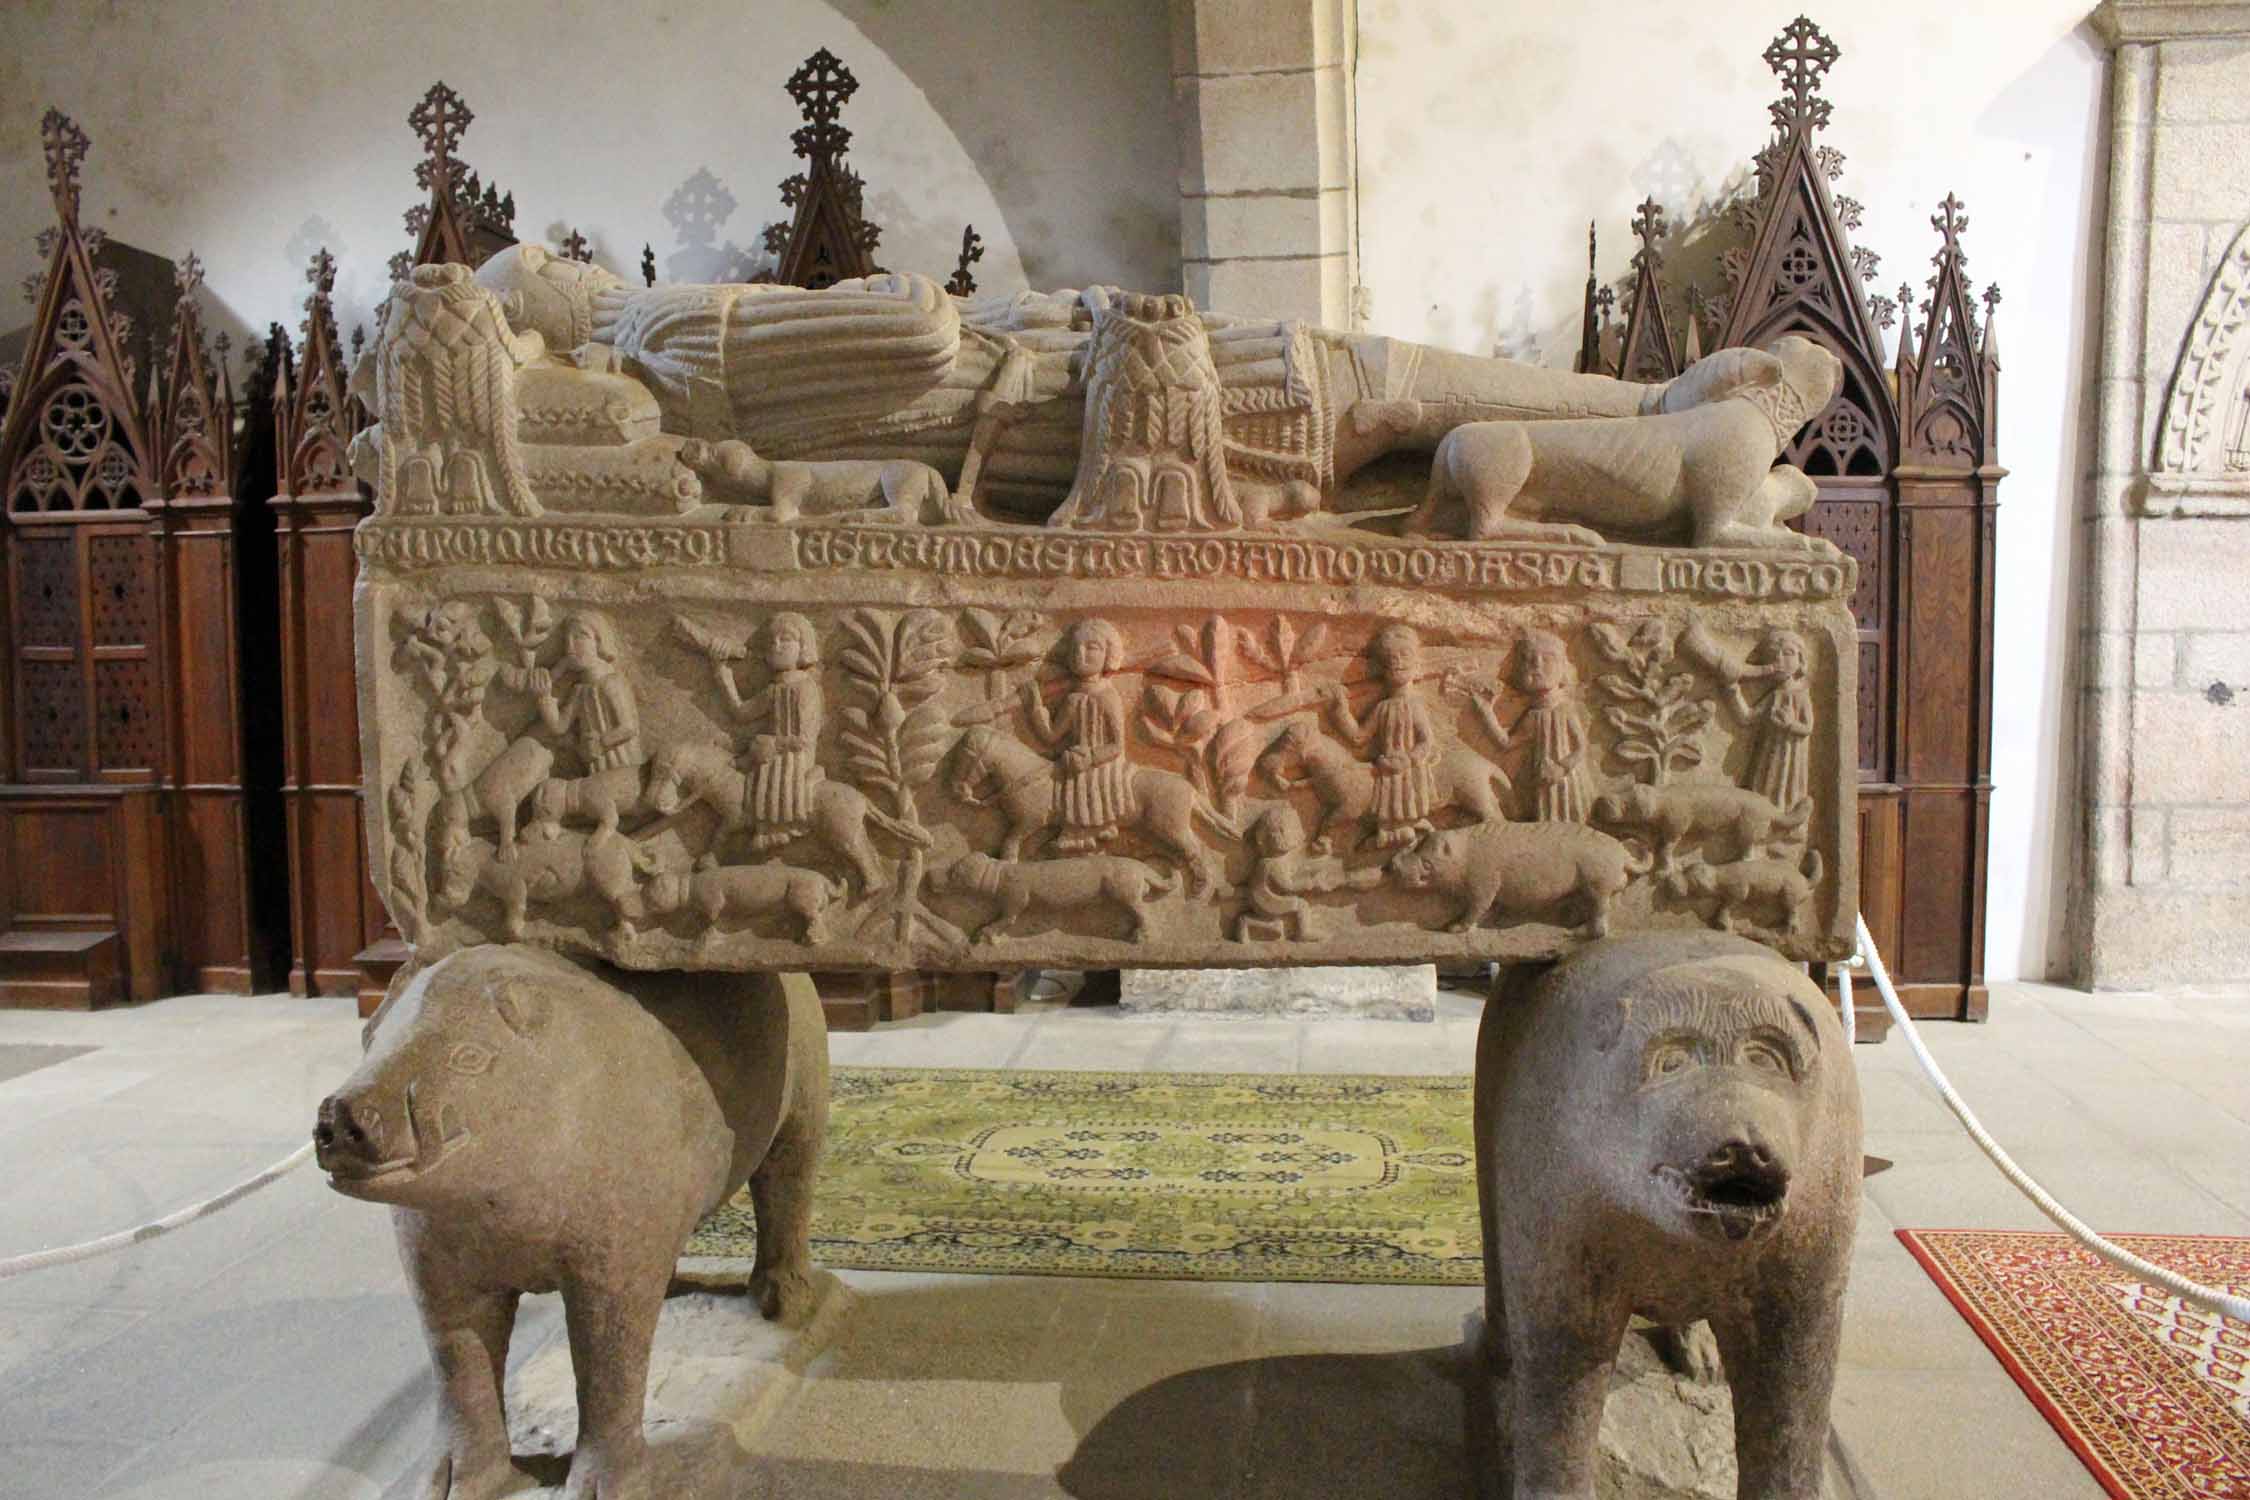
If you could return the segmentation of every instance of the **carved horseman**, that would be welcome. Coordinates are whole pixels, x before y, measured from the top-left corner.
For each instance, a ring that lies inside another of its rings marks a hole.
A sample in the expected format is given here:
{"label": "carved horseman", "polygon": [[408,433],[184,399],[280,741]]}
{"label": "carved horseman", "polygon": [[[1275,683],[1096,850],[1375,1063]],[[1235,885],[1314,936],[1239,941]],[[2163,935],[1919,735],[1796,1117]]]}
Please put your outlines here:
{"label": "carved horseman", "polygon": [[[645,759],[636,695],[628,677],[621,669],[614,630],[606,618],[591,611],[580,611],[564,627],[565,659],[553,672],[533,670],[528,676],[545,730],[570,742],[584,769],[582,778],[559,782],[565,794],[559,804],[593,811],[602,832],[615,832],[620,811],[640,802]],[[542,810],[552,816],[556,803],[543,795]]]}

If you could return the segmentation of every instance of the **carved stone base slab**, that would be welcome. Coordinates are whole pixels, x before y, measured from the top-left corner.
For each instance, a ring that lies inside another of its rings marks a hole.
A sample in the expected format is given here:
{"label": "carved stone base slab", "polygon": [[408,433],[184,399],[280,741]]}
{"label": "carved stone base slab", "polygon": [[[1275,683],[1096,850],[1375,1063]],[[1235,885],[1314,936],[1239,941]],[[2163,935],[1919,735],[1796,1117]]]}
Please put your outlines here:
{"label": "carved stone base slab", "polygon": [[[1706,1383],[1668,1369],[1637,1326],[1625,1336],[1612,1372],[1600,1429],[1596,1493],[1605,1500],[1734,1500],[1737,1490],[1732,1399],[1723,1379]],[[1507,1500],[1498,1425],[1503,1418],[1505,1384],[1480,1376],[1484,1327],[1481,1311],[1467,1319],[1463,1357],[1470,1372],[1466,1440],[1476,1484],[1471,1500]],[[1874,1500],[1874,1493],[1832,1428],[1818,1500]]]}
{"label": "carved stone base slab", "polygon": [[1400,540],[1346,527],[1212,538],[839,522],[379,517],[360,526],[359,667],[370,861],[393,916],[421,946],[522,939],[646,968],[975,970],[1401,963],[1554,957],[1600,931],[1737,927],[1805,960],[1848,954],[1856,885],[1853,564],[1806,553]]}
{"label": "carved stone base slab", "polygon": [[1428,965],[1186,970],[1126,970],[1122,977],[1120,1008],[1128,1013],[1162,1016],[1182,1014],[1256,1016],[1286,1018],[1347,1018],[1428,1022],[1435,1020],[1436,969]]}
{"label": "carved stone base slab", "polygon": [[[812,1360],[834,1343],[848,1322],[858,1299],[832,1272],[816,1273],[817,1298],[802,1325],[788,1328],[765,1320],[747,1293],[748,1262],[685,1262],[680,1278],[694,1288],[667,1299],[652,1350],[645,1426],[650,1448],[650,1494],[693,1497],[747,1493],[757,1485],[746,1444],[785,1401]],[[518,1466],[549,1482],[521,1493],[525,1500],[561,1495],[563,1479],[577,1436],[577,1402],[568,1346],[559,1322],[554,1336],[517,1369],[508,1391],[511,1447]],[[419,1476],[399,1493],[420,1500]]]}

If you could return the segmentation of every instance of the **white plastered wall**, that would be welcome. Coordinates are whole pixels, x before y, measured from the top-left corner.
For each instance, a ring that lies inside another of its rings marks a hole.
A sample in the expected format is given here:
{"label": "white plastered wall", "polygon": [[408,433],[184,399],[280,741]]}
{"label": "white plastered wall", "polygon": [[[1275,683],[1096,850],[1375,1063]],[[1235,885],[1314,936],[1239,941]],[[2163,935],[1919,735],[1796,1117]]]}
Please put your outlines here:
{"label": "white plastered wall", "polygon": [[[987,247],[975,274],[986,289],[1110,282],[1171,291],[1179,279],[1167,12],[1140,0],[759,0],[754,4],[623,4],[578,0],[384,0],[167,0],[163,3],[15,0],[0,9],[0,290],[41,268],[32,237],[52,220],[37,125],[50,104],[75,117],[94,140],[84,179],[85,221],[155,253],[202,255],[219,325],[240,333],[300,319],[306,261],[324,243],[339,258],[338,315],[347,332],[386,291],[388,258],[411,245],[400,215],[422,198],[411,175],[421,152],[405,116],[431,83],[443,78],[476,112],[459,153],[483,178],[515,193],[519,237],[553,242],[578,226],[602,263],[636,279],[643,241],[653,243],[661,275],[715,277],[783,213],[776,184],[799,167],[788,140],[801,117],[781,85],[804,57],[826,45],[861,84],[844,113],[884,265],[946,277],[953,269],[964,223],[974,223]],[[668,197],[706,167],[737,203],[702,244],[689,243],[664,213]],[[0,329],[29,319],[22,303]]]}
{"label": "white plastered wall", "polygon": [[[1839,190],[1866,205],[1854,242],[1884,257],[1873,288],[1893,295],[1903,279],[1920,290],[1937,243],[1928,217],[1949,190],[1968,203],[1970,275],[2002,286],[2000,458],[2012,473],[2000,488],[1993,773],[1986,971],[1994,980],[2059,972],[2076,829],[2073,735],[2079,492],[2092,455],[2090,390],[2103,192],[2103,46],[2085,26],[2086,0],[1900,0],[1812,12],[1843,51],[1824,88],[1835,116],[1822,138],[1848,157]],[[1801,1],[1685,7],[1648,0],[1583,0],[1570,6],[1492,5],[1483,0],[1360,0],[1357,90],[1360,273],[1372,330],[1566,366],[1577,351],[1588,220],[1599,221],[1603,281],[1626,275],[1634,205],[1653,195],[1676,221],[1722,194],[1768,137],[1766,105],[1779,91],[1760,54],[1802,8]]]}

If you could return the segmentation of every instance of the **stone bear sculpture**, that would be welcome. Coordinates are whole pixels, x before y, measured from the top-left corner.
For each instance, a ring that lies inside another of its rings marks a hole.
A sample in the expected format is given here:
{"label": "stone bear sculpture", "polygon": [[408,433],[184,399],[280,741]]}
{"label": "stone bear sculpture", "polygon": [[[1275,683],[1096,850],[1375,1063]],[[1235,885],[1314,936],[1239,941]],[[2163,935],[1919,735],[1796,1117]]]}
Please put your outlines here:
{"label": "stone bear sculpture", "polygon": [[1633,1314],[1677,1330],[1708,1319],[1733,1393],[1740,1498],[1807,1500],[1819,1494],[1846,1279],[1860,1192],[1861,1134],[1857,1081],[1840,1026],[1820,988],[1791,965],[1748,939],[1703,933],[1624,937],[1592,944],[1547,971],[1518,970],[1487,1006],[1479,1037],[1473,1105],[1485,1258],[1487,1357],[1507,1384],[1501,1401],[1514,1497],[1592,1497],[1607,1376]]}
{"label": "stone bear sculpture", "polygon": [[756,1207],[757,1249],[751,1287],[765,1316],[791,1322],[808,1315],[813,1294],[808,1237],[812,1184],[827,1113],[827,1037],[818,998],[802,976],[631,973],[586,967],[530,947],[491,945],[464,949],[402,975],[366,1028],[364,1062],[318,1109],[316,1156],[338,1192],[388,1206],[439,1380],[436,1441],[424,1468],[426,1500],[484,1500],[516,1485],[503,1402],[507,1347],[522,1294],[561,1291],[579,1400],[579,1436],[564,1494],[571,1500],[633,1500],[647,1495],[643,1416],[651,1341],[678,1255],[696,1223],[747,1181]]}
{"label": "stone bear sculpture", "polygon": [[1604,421],[1560,420],[1472,422],[1451,430],[1437,447],[1427,499],[1407,523],[1408,532],[1433,533],[1457,504],[1466,508],[1462,534],[1472,539],[1524,538],[1597,544],[1606,538],[1682,542],[1699,547],[1781,547],[1834,554],[1833,545],[1780,524],[1805,512],[1816,498],[1816,487],[1800,469],[1773,462],[1801,428],[1831,402],[1841,381],[1841,363],[1829,350],[1793,334],[1760,351],[1741,351],[1740,382],[1718,398],[1683,410]]}

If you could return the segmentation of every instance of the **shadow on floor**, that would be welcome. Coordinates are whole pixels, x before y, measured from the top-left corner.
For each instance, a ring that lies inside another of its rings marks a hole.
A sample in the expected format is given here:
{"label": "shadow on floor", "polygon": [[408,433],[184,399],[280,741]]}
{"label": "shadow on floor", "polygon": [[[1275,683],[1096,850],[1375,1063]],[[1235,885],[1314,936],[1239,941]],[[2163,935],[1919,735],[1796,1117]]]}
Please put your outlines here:
{"label": "shadow on floor", "polygon": [[1463,1353],[1457,1346],[1387,1354],[1320,1354],[1269,1356],[1169,1376],[1124,1399],[1094,1425],[1056,1477],[1073,1500],[1144,1500],[1151,1495],[1233,1497],[1441,1497],[1456,1500],[1469,1493],[1469,1467],[1463,1444]]}

